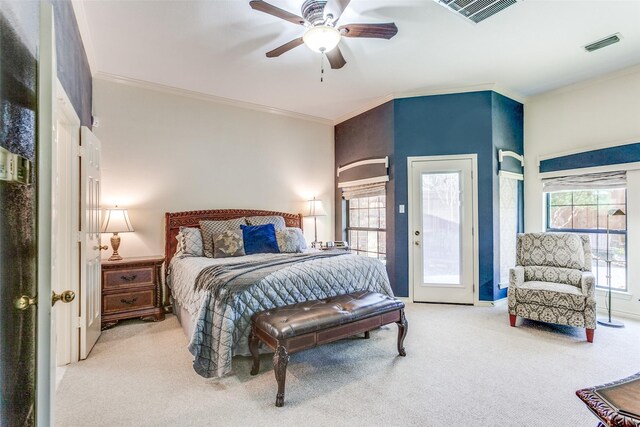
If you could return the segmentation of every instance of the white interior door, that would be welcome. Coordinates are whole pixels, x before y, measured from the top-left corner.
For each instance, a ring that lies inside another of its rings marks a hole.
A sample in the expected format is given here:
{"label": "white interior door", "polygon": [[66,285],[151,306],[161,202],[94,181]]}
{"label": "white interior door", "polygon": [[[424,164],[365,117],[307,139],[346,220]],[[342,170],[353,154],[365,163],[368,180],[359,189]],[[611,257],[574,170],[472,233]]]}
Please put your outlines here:
{"label": "white interior door", "polygon": [[473,180],[474,158],[462,158],[440,159],[433,160],[419,160],[411,161],[411,189],[412,193],[410,243],[411,241],[413,300],[419,302],[428,302],[474,304],[474,241],[473,237],[474,215]]}
{"label": "white interior door", "polygon": [[100,142],[88,128],[83,126],[81,130],[81,154],[80,158],[81,168],[81,204],[81,235],[80,240],[81,246],[80,263],[81,285],[80,296],[81,308],[80,331],[80,358],[85,359],[95,344],[101,332],[101,275],[100,252],[100,231],[101,221],[100,198],[101,178],[100,169],[101,147]]}
{"label": "white interior door", "polygon": [[[79,228],[78,207],[79,190],[78,155],[80,127],[80,121],[62,87],[58,80],[57,91],[56,120],[54,130],[52,172],[53,181],[52,202],[52,290],[58,294],[68,290],[73,291],[77,296],[80,292],[78,232]],[[72,302],[65,304],[57,304],[54,313],[55,318],[56,366],[62,366],[79,360],[79,339],[77,319],[80,315],[80,307],[79,298],[75,298]]]}

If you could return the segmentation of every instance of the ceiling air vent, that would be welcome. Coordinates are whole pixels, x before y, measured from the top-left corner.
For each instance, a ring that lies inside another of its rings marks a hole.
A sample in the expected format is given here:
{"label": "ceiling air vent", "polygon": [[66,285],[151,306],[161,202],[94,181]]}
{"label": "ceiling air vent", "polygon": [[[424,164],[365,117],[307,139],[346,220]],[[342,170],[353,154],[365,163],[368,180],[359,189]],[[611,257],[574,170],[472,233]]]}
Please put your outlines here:
{"label": "ceiling air vent", "polygon": [[597,41],[589,44],[584,47],[587,52],[592,52],[598,50],[616,43],[620,41],[622,37],[620,33],[617,33]]}
{"label": "ceiling air vent", "polygon": [[434,0],[473,22],[478,23],[490,17],[516,3],[519,0]]}

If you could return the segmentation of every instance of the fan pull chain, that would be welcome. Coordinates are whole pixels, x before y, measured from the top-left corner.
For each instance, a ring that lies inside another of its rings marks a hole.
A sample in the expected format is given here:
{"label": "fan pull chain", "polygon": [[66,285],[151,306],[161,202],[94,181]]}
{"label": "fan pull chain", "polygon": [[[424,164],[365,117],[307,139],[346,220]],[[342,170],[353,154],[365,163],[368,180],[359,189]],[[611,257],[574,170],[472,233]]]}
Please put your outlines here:
{"label": "fan pull chain", "polygon": [[320,77],[321,84],[324,80],[324,58],[325,54],[323,50],[321,53],[321,79]]}

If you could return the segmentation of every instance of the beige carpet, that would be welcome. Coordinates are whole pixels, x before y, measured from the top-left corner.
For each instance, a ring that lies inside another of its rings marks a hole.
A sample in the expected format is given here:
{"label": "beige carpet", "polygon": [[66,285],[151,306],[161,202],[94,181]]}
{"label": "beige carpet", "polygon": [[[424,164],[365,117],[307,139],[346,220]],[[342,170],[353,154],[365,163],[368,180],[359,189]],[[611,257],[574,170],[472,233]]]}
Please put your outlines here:
{"label": "beige carpet", "polygon": [[407,308],[409,330],[406,342],[407,358],[396,356],[396,325],[372,332],[370,340],[350,339],[293,355],[288,369],[286,401],[283,408],[274,408],[276,387],[270,356],[263,356],[260,375],[251,377],[249,358],[234,358],[235,375],[218,380],[200,378],[192,369],[185,336],[174,315],[159,323],[125,322],[104,333],[87,360],[68,367],[58,390],[55,415],[58,426],[97,426],[302,425],[541,426],[596,426],[596,420],[574,394],[577,389],[624,377],[640,370],[640,323],[627,320],[625,329],[597,328],[594,345],[585,342],[583,330],[519,320],[519,328],[510,328],[505,308],[480,308],[442,305],[410,304]]}

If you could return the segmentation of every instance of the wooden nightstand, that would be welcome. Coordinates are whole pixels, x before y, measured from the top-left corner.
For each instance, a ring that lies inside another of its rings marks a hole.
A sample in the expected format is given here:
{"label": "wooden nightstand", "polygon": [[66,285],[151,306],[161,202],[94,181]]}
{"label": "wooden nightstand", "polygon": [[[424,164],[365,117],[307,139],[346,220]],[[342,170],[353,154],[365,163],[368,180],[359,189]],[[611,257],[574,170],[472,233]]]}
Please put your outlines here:
{"label": "wooden nightstand", "polygon": [[165,312],[162,303],[162,292],[161,271],[164,257],[145,257],[141,258],[131,258],[118,261],[102,261],[102,330],[115,326],[119,320],[138,317],[147,320],[162,321],[165,317]]}

